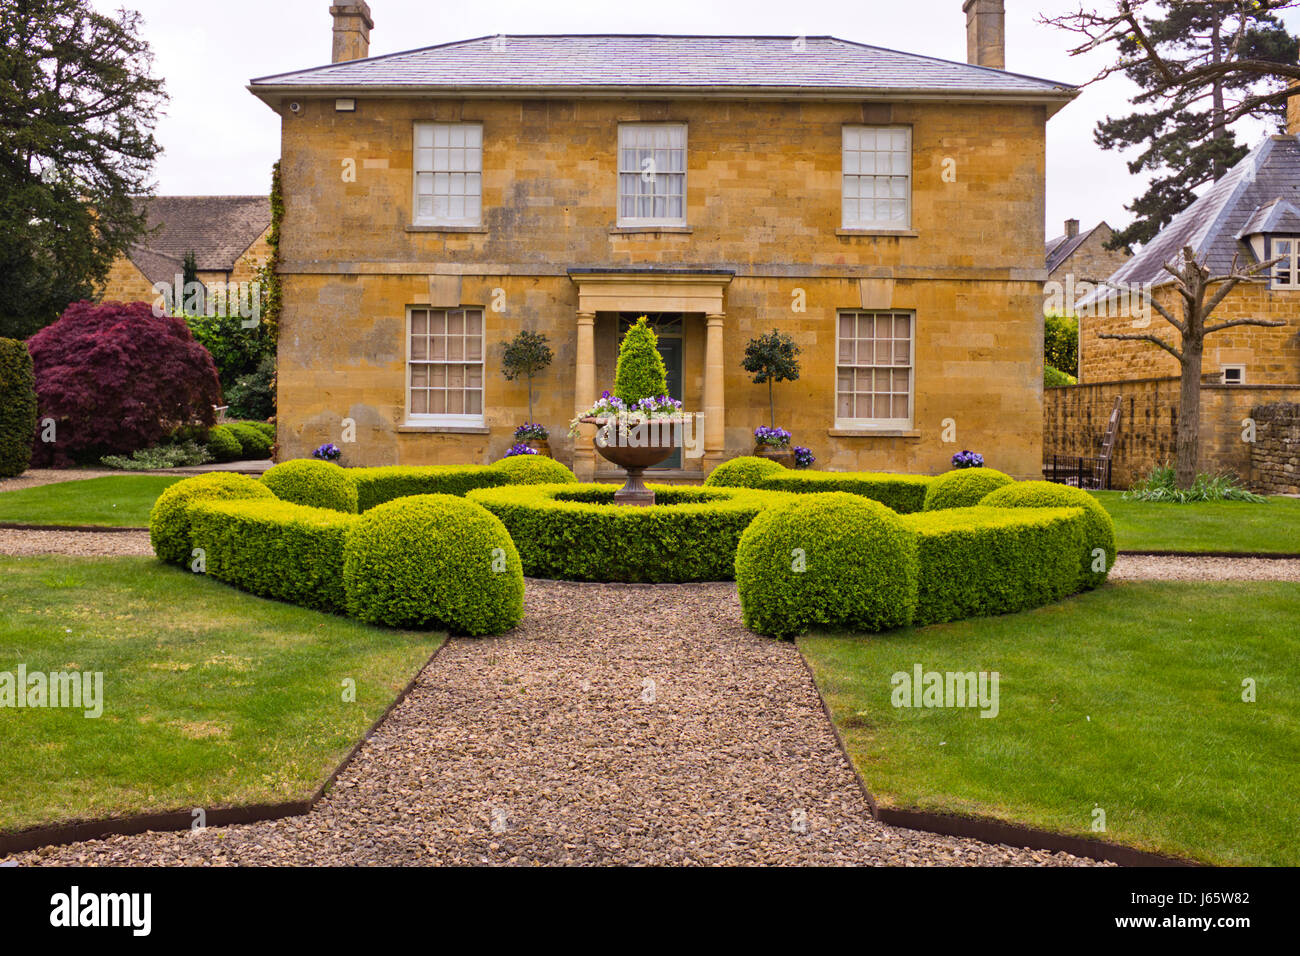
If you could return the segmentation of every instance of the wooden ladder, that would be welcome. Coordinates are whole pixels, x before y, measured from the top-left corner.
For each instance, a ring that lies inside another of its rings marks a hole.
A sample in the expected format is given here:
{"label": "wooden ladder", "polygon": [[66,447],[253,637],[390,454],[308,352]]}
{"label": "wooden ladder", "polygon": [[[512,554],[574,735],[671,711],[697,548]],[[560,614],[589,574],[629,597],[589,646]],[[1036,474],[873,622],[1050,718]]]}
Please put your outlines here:
{"label": "wooden ladder", "polygon": [[1110,484],[1110,471],[1112,454],[1121,416],[1121,396],[1116,396],[1109,418],[1105,434],[1102,443],[1100,457],[1104,463],[1105,472],[1101,483],[1103,488],[1108,489]]}

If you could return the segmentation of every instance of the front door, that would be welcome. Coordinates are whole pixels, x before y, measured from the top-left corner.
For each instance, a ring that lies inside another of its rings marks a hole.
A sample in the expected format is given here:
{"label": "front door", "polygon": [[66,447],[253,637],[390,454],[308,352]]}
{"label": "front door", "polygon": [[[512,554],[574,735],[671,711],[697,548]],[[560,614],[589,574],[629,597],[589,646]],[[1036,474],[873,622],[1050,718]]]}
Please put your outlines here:
{"label": "front door", "polygon": [[[648,322],[656,333],[658,350],[665,364],[668,396],[683,401],[683,354],[684,350],[683,327],[683,316],[679,313],[655,313],[648,315]],[[679,446],[672,455],[650,471],[658,469],[678,469],[682,467],[681,450]],[[619,341],[630,326],[640,317],[639,313],[621,313],[619,324]]]}

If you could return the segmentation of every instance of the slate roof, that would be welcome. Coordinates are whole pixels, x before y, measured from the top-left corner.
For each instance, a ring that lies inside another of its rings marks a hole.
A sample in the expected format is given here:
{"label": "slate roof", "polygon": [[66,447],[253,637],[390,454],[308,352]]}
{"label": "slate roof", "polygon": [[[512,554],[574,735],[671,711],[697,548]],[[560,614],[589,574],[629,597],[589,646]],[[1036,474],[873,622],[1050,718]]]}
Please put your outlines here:
{"label": "slate roof", "polygon": [[238,259],[269,227],[271,220],[270,202],[268,196],[158,196],[139,200],[145,207],[148,232],[129,250],[128,257],[151,282],[171,281],[181,268],[186,253],[194,251],[198,271],[231,271]]}
{"label": "slate roof", "polygon": [[[1205,261],[1213,274],[1226,274],[1230,269],[1235,255],[1241,266],[1257,262],[1247,244],[1239,238],[1249,222],[1269,218],[1273,211],[1267,208],[1279,200],[1289,204],[1300,204],[1300,137],[1293,135],[1273,135],[1265,138],[1221,179],[1178,215],[1134,256],[1108,278],[1110,282],[1159,285],[1173,281],[1162,265],[1174,260],[1185,246],[1191,246],[1200,261]],[[1087,301],[1101,297],[1104,293],[1099,292]],[[1285,209],[1278,209],[1277,216],[1285,215]]]}
{"label": "slate roof", "polygon": [[1046,262],[1046,267],[1049,274],[1054,271],[1078,249],[1101,224],[1100,223],[1091,230],[1081,231],[1074,236],[1062,235],[1047,242],[1045,246]]}
{"label": "slate roof", "polygon": [[254,79],[248,88],[257,94],[272,89],[353,89],[411,87],[430,89],[494,91],[534,88],[565,90],[623,89],[679,91],[780,90],[794,94],[816,92],[923,92],[954,95],[1020,96],[1065,101],[1078,94],[1074,85],[852,42],[832,37],[601,35],[510,36],[484,37]]}

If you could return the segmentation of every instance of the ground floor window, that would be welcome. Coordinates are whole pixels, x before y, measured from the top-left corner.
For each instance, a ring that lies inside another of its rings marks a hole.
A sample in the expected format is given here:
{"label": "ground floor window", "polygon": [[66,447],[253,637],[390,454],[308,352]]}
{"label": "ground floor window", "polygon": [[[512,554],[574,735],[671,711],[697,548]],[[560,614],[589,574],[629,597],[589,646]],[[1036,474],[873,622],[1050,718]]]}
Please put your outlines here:
{"label": "ground floor window", "polygon": [[908,312],[889,312],[843,311],[837,316],[837,357],[836,426],[848,427],[912,428],[913,415],[913,367],[914,315]]}
{"label": "ground floor window", "polygon": [[413,421],[435,424],[480,426],[484,423],[483,404],[483,310],[468,308],[439,310],[412,307],[408,316],[408,418]]}

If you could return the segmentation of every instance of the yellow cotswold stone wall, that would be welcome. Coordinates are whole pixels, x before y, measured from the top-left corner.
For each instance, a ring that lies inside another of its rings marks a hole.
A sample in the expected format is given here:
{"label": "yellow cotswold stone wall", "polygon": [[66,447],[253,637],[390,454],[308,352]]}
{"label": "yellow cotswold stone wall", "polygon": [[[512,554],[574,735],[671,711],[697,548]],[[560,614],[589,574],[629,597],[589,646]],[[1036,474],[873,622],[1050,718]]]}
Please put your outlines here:
{"label": "yellow cotswold stone wall", "polygon": [[[1287,325],[1275,327],[1235,326],[1206,336],[1202,376],[1217,376],[1224,365],[1245,364],[1246,385],[1300,385],[1300,291],[1270,291],[1264,282],[1240,283],[1213,312],[1209,324],[1246,317],[1285,321]],[[1176,329],[1153,310],[1147,328],[1134,328],[1132,316],[1085,316],[1081,322],[1080,359],[1080,382],[1092,383],[1179,375],[1180,367],[1173,355],[1148,342],[1099,339],[1101,332],[1120,333],[1151,332],[1178,346],[1180,337]],[[1183,317],[1181,300],[1170,286],[1154,291],[1157,301],[1179,318]]]}
{"label": "yellow cotswold stone wall", "polygon": [[[1019,476],[1037,476],[1041,468],[1044,109],[1038,106],[755,102],[530,101],[359,99],[354,113],[335,113],[333,100],[303,99],[299,113],[283,112],[282,182],[285,204],[281,249],[284,300],[279,349],[279,438],[281,458],[302,457],[325,441],[341,442],[345,418],[356,423],[356,444],[343,444],[345,464],[483,463],[501,456],[528,415],[524,385],[505,381],[499,365],[501,343],[523,327],[548,334],[556,360],[539,378],[535,417],[551,429],[555,457],[571,463],[574,449],[565,429],[574,411],[578,295],[569,268],[733,270],[724,298],[725,455],[748,454],[754,426],[767,423],[767,387],[753,384],[739,366],[747,340],[774,327],[790,333],[801,348],[801,380],[776,387],[777,420],[818,457],[817,468],[939,472],[962,447],[983,451],[990,465]],[[438,433],[406,426],[406,309],[429,303],[485,307],[487,353],[484,433]],[[915,311],[914,422],[891,437],[835,429],[836,311],[865,307]],[[912,128],[912,228],[904,235],[838,235],[841,219],[841,127],[864,123]],[[687,123],[687,231],[621,232],[616,229],[617,124],[631,120]],[[483,226],[457,232],[412,228],[412,140],[415,121],[473,121],[483,125]],[[703,410],[705,315],[685,316],[684,396],[688,410]],[[612,386],[617,316],[604,312],[595,317],[596,390]]]}

